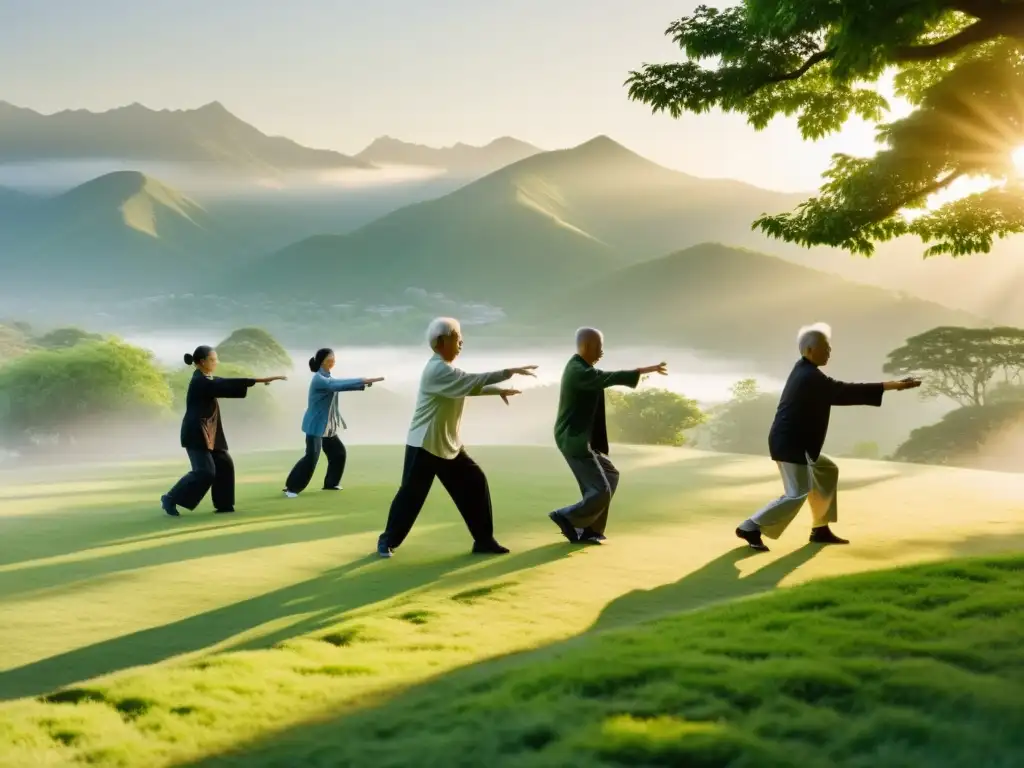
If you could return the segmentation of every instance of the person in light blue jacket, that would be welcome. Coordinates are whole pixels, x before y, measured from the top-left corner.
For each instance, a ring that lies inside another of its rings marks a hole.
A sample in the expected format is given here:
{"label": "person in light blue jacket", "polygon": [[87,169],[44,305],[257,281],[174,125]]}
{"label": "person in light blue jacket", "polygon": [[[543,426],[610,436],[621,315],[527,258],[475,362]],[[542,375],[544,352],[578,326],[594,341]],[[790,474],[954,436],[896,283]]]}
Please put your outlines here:
{"label": "person in light blue jacket", "polygon": [[338,406],[338,393],[348,391],[361,391],[385,379],[373,378],[336,379],[330,375],[335,363],[335,354],[330,348],[319,349],[309,361],[309,366],[314,375],[309,387],[308,404],[302,423],[306,446],[305,455],[298,461],[289,474],[283,491],[288,498],[295,498],[307,487],[317,466],[321,451],[327,455],[328,465],[324,483],[324,490],[341,490],[341,480],[345,468],[347,453],[344,445],[338,435],[339,430],[346,427]]}

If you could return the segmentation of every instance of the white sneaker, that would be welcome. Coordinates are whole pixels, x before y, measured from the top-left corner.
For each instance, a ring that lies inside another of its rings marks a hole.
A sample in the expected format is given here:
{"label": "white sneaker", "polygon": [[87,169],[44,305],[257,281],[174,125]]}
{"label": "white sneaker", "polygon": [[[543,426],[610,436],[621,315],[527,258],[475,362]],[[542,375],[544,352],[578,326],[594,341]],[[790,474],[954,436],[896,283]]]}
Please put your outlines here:
{"label": "white sneaker", "polygon": [[286,498],[293,499],[298,497],[298,494],[290,491],[285,491],[284,494]]}
{"label": "white sneaker", "polygon": [[336,485],[338,486],[328,487],[325,486],[324,490],[328,490],[339,491],[343,490],[343,487],[340,485]]}

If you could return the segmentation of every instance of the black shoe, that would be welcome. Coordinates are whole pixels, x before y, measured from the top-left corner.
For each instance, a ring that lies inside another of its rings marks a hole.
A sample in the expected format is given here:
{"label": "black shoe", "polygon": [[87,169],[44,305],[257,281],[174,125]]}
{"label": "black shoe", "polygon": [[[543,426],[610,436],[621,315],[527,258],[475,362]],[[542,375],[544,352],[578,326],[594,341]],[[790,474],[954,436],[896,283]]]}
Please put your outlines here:
{"label": "black shoe", "polygon": [[575,528],[568,519],[556,511],[549,514],[549,518],[558,526],[563,536],[571,543],[578,543],[580,540]]}
{"label": "black shoe", "polygon": [[737,527],[735,532],[736,536],[746,541],[749,547],[755,551],[766,552],[770,549],[763,543],[761,531],[759,530],[748,531]]}
{"label": "black shoe", "polygon": [[511,551],[492,539],[490,542],[475,542],[471,551],[475,554],[507,554]]}
{"label": "black shoe", "polygon": [[222,509],[215,509],[213,514],[225,514],[234,513],[235,511],[234,507],[227,507]]}
{"label": "black shoe", "polygon": [[826,544],[845,545],[850,543],[849,541],[840,537],[833,533],[827,525],[822,527],[812,529],[809,540],[811,543]]}
{"label": "black shoe", "polygon": [[389,558],[393,556],[393,550],[388,546],[385,534],[381,534],[378,540],[377,547],[377,555],[383,558]]}
{"label": "black shoe", "polygon": [[606,537],[590,528],[585,528],[582,535],[580,536],[580,540],[587,543],[597,544],[601,544],[606,541]]}
{"label": "black shoe", "polygon": [[161,508],[168,516],[179,517],[180,514],[175,505],[168,495],[161,496]]}

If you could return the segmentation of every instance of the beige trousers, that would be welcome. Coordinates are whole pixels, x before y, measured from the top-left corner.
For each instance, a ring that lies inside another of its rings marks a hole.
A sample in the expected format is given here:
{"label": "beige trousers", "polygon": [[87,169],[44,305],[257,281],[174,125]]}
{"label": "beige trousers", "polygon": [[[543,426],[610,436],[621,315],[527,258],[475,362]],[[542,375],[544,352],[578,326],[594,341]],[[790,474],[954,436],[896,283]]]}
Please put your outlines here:
{"label": "beige trousers", "polygon": [[807,500],[810,504],[812,515],[812,528],[818,528],[837,521],[837,489],[839,472],[835,463],[825,455],[820,455],[818,459],[813,461],[808,457],[808,464],[797,464],[785,462],[776,462],[783,480],[785,494],[756,512],[750,519],[759,526],[763,534],[772,539],[778,539],[794,519]]}

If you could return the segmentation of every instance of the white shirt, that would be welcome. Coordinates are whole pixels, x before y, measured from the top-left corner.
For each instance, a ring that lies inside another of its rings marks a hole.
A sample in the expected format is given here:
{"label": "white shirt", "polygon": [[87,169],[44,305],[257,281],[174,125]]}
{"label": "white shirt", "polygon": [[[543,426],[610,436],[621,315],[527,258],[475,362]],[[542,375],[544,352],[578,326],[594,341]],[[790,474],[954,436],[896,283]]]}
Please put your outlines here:
{"label": "white shirt", "polygon": [[508,379],[512,376],[507,370],[475,374],[466,373],[435,354],[427,363],[421,376],[417,400],[407,440],[408,446],[421,448],[434,456],[444,459],[454,459],[462,449],[459,432],[465,397],[469,396],[498,394],[499,388],[488,386]]}

